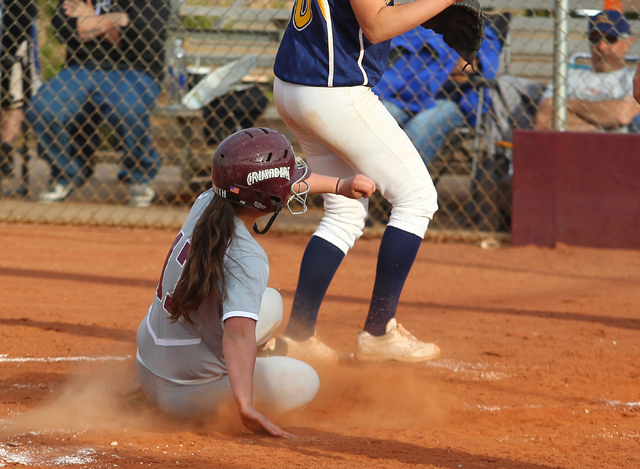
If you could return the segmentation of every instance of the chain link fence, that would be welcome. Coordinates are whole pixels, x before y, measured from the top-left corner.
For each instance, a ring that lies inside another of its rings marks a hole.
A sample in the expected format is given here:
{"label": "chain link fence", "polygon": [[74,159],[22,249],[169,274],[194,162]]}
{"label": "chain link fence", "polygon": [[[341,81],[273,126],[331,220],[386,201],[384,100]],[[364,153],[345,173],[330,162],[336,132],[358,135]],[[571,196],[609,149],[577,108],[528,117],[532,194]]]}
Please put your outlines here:
{"label": "chain link fence", "polygon": [[[277,114],[272,101],[273,62],[294,2],[273,0],[103,0],[4,0],[2,7],[2,54],[0,62],[2,110],[0,145],[0,220],[150,226],[180,226],[193,200],[210,185],[210,163],[217,144],[237,129],[257,125],[278,129],[295,142]],[[497,0],[487,12],[486,39],[475,63],[466,68],[434,32],[419,28],[393,40],[389,68],[375,91],[414,142],[438,188],[440,207],[429,233],[453,237],[509,236],[512,163],[512,130],[563,126],[568,130],[638,132],[640,109],[629,99],[640,43],[633,42],[640,30],[634,5],[624,4],[626,16],[606,14],[596,21],[588,19],[604,7],[590,0],[566,5],[566,36],[558,36],[558,4],[542,0]],[[225,93],[198,110],[182,104],[184,95],[225,65],[241,72]],[[369,230],[384,227],[392,207],[377,193],[370,201]],[[566,71],[553,64],[558,50],[566,51]],[[310,200],[320,213],[322,197]],[[559,77],[554,91],[554,69]]]}

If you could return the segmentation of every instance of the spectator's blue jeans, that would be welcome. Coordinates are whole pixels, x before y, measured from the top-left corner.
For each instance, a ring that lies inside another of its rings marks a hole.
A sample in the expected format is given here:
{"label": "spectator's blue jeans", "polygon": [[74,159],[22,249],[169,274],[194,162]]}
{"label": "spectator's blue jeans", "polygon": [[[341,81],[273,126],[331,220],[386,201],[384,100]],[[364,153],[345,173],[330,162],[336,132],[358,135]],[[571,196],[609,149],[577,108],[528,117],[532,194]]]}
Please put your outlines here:
{"label": "spectator's blue jeans", "polygon": [[81,66],[70,66],[64,68],[40,88],[27,110],[26,117],[32,125],[37,136],[39,154],[51,165],[51,179],[54,183],[82,185],[93,173],[92,159],[98,138],[97,129],[106,122],[119,136],[119,148],[125,151],[121,170],[117,177],[132,182],[149,182],[155,177],[161,164],[157,152],[151,147],[150,112],[160,92],[160,86],[149,74],[136,70],[90,68]]}
{"label": "spectator's blue jeans", "polygon": [[448,100],[434,100],[435,106],[413,115],[396,105],[384,100],[380,100],[404,129],[426,164],[432,160],[444,143],[447,135],[450,131],[464,122],[464,117],[456,103]]}
{"label": "spectator's blue jeans", "polygon": [[637,114],[632,120],[628,126],[628,132],[636,134],[640,133],[640,114]]}

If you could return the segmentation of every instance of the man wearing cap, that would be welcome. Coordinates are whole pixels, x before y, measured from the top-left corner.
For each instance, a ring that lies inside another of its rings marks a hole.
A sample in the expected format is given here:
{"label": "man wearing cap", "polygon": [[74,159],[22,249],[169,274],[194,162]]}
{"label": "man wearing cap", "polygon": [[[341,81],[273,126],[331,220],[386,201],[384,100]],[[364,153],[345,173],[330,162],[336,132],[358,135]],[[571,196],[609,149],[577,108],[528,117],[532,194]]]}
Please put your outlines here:
{"label": "man wearing cap", "polygon": [[[592,68],[569,68],[567,79],[567,119],[566,128],[570,131],[618,131],[634,133],[640,133],[640,106],[634,99],[633,84],[634,72],[626,67],[625,57],[631,45],[630,25],[622,13],[612,10],[605,10],[589,19],[589,39],[592,58]],[[536,116],[536,129],[549,131],[552,127],[552,112],[553,82],[543,93]]]}

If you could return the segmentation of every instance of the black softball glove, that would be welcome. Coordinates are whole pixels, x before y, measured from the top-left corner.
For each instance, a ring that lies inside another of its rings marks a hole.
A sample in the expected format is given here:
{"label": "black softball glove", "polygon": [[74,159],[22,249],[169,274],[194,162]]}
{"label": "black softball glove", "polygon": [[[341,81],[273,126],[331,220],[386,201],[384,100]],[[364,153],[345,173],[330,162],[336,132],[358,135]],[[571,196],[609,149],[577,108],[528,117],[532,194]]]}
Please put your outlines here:
{"label": "black softball glove", "polygon": [[448,7],[432,18],[421,25],[425,28],[431,29],[436,33],[442,35],[444,41],[448,46],[459,54],[467,63],[463,69],[468,65],[471,65],[473,70],[473,63],[481,46],[484,35],[485,16],[478,0],[463,0]]}

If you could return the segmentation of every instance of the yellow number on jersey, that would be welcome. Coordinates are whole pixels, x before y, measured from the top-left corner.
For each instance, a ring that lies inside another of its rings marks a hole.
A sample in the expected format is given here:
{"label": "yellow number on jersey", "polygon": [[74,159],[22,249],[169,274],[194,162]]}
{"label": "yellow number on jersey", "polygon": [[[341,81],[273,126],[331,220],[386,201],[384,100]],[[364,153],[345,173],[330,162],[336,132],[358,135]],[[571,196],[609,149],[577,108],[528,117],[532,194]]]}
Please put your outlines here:
{"label": "yellow number on jersey", "polygon": [[294,9],[293,17],[294,25],[297,30],[302,30],[309,25],[312,19],[312,12],[310,2],[314,0],[297,0]]}
{"label": "yellow number on jersey", "polygon": [[325,4],[326,0],[297,0],[294,8],[293,21],[297,30],[302,30],[310,24],[313,18],[312,15],[311,2],[317,1],[324,20],[327,21],[327,14],[325,10],[329,8],[327,3]]}

